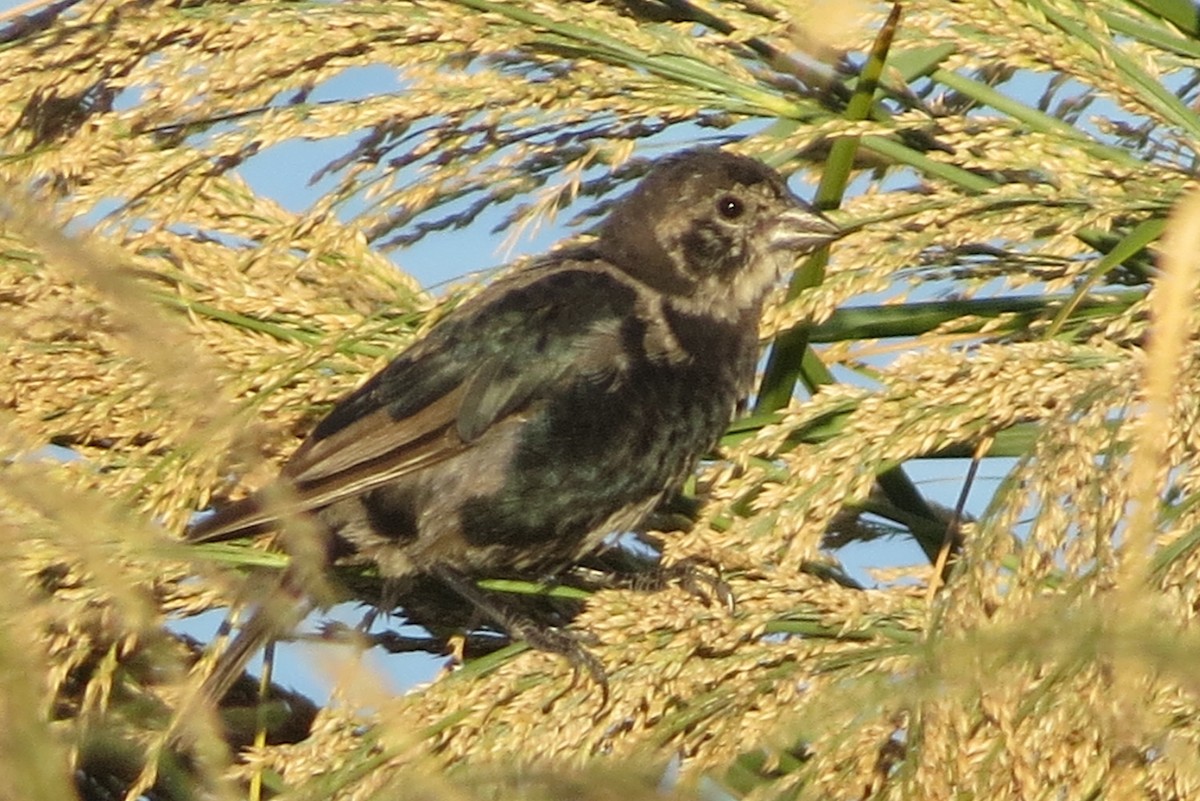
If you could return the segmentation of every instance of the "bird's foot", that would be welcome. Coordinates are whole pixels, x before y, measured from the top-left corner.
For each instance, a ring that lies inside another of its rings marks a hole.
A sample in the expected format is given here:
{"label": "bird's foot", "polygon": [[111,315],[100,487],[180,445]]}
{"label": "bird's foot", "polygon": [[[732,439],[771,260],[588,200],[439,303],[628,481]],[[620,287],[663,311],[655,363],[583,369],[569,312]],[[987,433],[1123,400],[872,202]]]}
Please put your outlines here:
{"label": "bird's foot", "polygon": [[608,707],[609,690],[607,673],[599,659],[587,649],[583,642],[584,639],[595,640],[564,629],[539,627],[535,625],[519,623],[511,626],[511,631],[535,649],[564,657],[574,670],[571,684],[546,702],[542,711],[548,711],[565,694],[579,685],[580,677],[585,673],[599,690],[601,696],[599,712]]}
{"label": "bird's foot", "polygon": [[677,585],[686,592],[701,600],[707,606],[715,599],[732,615],[736,610],[736,602],[731,586],[721,577],[719,568],[711,563],[700,559],[688,558],[669,565],[660,565],[654,570],[635,578],[633,588],[648,591],[660,591],[672,585]]}

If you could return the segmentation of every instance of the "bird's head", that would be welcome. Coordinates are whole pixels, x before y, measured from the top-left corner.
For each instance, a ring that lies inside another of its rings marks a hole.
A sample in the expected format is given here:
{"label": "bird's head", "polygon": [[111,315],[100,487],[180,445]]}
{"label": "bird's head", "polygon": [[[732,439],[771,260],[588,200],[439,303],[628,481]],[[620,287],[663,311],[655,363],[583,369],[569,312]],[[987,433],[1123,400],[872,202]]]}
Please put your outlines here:
{"label": "bird's head", "polygon": [[674,155],[658,162],[632,193],[620,201],[599,229],[601,253],[619,268],[694,310],[723,317],[738,316],[760,304],[765,293],[797,256],[809,253],[839,236],[839,229],[823,215],[793,195],[778,172],[753,159],[712,148],[700,148]]}

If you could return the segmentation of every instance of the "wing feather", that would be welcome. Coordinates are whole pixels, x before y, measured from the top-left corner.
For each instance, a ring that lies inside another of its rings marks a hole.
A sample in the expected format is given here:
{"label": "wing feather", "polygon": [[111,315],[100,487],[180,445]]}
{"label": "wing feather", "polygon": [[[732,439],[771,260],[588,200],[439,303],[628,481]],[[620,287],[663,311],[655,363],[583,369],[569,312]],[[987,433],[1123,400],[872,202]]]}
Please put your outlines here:
{"label": "wing feather", "polygon": [[[567,382],[579,380],[614,382],[621,371],[620,321],[630,314],[637,292],[612,293],[612,284],[623,280],[612,272],[576,269],[561,265],[539,273],[515,276],[507,288],[502,280],[477,298],[473,308],[463,307],[338,405],[284,466],[277,484],[223,510],[189,530],[187,538],[194,541],[226,539],[256,531],[285,516],[316,510],[420,471],[463,453],[499,422],[524,412]],[[549,348],[543,328],[555,328]],[[614,308],[613,298],[623,298],[624,303]]]}

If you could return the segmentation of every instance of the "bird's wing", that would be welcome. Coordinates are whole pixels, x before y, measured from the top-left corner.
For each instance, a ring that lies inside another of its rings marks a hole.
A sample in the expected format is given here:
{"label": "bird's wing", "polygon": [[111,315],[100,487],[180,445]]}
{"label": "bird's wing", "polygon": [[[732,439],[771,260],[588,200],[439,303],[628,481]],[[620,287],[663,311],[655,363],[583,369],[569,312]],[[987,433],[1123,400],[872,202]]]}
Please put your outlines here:
{"label": "bird's wing", "polygon": [[618,381],[621,362],[621,321],[631,315],[637,300],[636,291],[614,271],[577,262],[558,262],[502,280],[443,320],[424,338],[338,404],[281,470],[284,487],[268,510],[251,499],[220,511],[188,532],[188,540],[203,541],[232,538],[270,523],[281,516],[312,510],[364,492],[462,453],[499,421],[521,413],[562,386],[577,380]]}

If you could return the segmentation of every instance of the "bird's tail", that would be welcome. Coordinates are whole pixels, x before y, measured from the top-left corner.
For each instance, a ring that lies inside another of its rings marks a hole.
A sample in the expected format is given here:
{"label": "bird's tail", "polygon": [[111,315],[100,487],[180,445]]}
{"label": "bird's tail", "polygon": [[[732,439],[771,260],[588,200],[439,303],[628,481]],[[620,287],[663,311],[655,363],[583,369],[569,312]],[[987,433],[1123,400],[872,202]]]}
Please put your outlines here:
{"label": "bird's tail", "polygon": [[215,665],[201,685],[201,695],[214,702],[219,702],[242,673],[251,658],[271,640],[294,629],[315,607],[315,603],[298,585],[292,572],[286,570],[277,585],[251,615],[250,619],[240,628],[230,644],[218,657]]}
{"label": "bird's tail", "polygon": [[[242,674],[251,658],[272,640],[284,633],[292,631],[317,605],[302,586],[303,582],[297,571],[289,569],[285,571],[226,648],[216,658],[215,663],[198,685],[193,682],[185,700],[180,704],[171,728],[173,740],[189,739],[187,729],[192,716],[205,706],[216,708],[230,689]],[[208,660],[200,662],[196,670],[203,670]]]}

